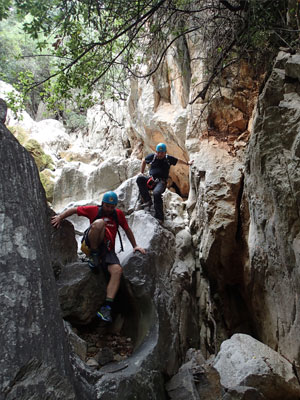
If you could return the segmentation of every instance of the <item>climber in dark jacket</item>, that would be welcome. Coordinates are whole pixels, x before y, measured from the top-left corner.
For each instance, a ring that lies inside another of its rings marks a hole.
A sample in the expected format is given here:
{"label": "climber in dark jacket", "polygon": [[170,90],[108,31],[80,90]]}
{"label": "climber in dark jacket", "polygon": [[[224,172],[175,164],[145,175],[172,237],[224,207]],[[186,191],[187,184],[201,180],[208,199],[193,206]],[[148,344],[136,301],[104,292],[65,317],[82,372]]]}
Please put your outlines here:
{"label": "climber in dark jacket", "polygon": [[[154,205],[155,213],[155,217],[161,224],[164,220],[163,205],[162,195],[167,187],[167,182],[171,165],[175,165],[179,163],[186,165],[191,165],[194,161],[185,161],[174,157],[166,153],[167,149],[165,143],[159,143],[156,147],[156,153],[152,153],[146,156],[142,161],[140,174],[137,178],[137,182],[142,200],[142,208],[148,207],[152,205],[152,201],[149,190],[153,190]],[[150,168],[149,175],[144,175],[146,164],[150,164]]]}

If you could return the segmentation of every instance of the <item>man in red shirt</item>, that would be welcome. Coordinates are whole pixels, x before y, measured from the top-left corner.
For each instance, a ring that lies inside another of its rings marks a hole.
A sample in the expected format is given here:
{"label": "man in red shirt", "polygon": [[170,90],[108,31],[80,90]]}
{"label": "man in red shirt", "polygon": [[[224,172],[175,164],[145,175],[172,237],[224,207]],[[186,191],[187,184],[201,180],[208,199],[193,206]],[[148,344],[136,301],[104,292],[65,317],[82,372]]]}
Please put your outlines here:
{"label": "man in red shirt", "polygon": [[145,250],[137,245],[132,231],[129,227],[124,214],[121,210],[116,208],[118,200],[117,194],[111,191],[104,194],[102,201],[100,216],[99,215],[99,206],[84,206],[74,207],[63,212],[62,214],[53,216],[51,222],[54,227],[59,228],[61,221],[66,218],[76,213],[79,216],[83,216],[89,218],[91,224],[89,228],[85,231],[83,239],[90,250],[89,265],[93,272],[97,272],[100,262],[102,267],[108,270],[110,277],[107,288],[106,298],[105,302],[97,313],[98,316],[105,321],[112,322],[111,311],[113,301],[119,288],[122,274],[122,268],[119,260],[115,252],[115,240],[118,228],[116,220],[123,229],[133,247],[133,252],[138,251],[145,255]]}

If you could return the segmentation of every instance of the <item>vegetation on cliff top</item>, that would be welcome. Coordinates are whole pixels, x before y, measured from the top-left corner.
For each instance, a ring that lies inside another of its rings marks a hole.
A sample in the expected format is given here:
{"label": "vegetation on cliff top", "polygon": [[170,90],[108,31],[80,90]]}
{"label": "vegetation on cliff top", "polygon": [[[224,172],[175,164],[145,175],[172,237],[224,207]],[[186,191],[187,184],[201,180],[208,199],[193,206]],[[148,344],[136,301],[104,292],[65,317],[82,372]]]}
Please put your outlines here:
{"label": "vegetation on cliff top", "polygon": [[[207,44],[207,58],[206,63],[208,71],[206,84],[191,102],[205,98],[208,88],[222,70],[242,58],[248,59],[258,67],[270,61],[280,45],[293,49],[298,45],[298,0],[292,0],[159,0],[84,0],[80,1],[66,0],[3,0],[0,9],[0,19],[7,19],[14,11],[16,16],[23,18],[23,29],[37,45],[32,57],[47,61],[47,67],[43,67],[43,74],[31,74],[29,79],[19,74],[19,83],[26,93],[40,87],[42,96],[54,110],[65,107],[65,101],[72,100],[84,108],[92,105],[94,88],[103,97],[126,98],[126,80],[130,77],[149,77],[158,70],[168,50],[179,40],[197,40],[195,35],[200,35]],[[28,60],[29,53],[22,55]],[[2,74],[9,73],[2,68]],[[189,57],[186,53],[181,57]]]}

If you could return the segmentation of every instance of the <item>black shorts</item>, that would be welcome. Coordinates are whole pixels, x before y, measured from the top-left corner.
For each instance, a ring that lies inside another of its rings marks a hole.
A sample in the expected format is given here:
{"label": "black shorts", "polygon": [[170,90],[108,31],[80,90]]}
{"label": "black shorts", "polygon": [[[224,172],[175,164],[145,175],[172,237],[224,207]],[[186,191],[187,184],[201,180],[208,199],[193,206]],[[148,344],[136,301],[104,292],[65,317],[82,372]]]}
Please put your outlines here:
{"label": "black shorts", "polygon": [[[114,250],[109,250],[103,241],[98,248],[99,252],[99,256],[101,260],[101,265],[103,268],[107,268],[108,266],[112,264],[116,264],[120,265],[120,262]],[[84,232],[83,236],[82,241],[84,240],[87,246],[90,247],[89,238],[88,240],[88,235],[90,228],[90,227]]]}

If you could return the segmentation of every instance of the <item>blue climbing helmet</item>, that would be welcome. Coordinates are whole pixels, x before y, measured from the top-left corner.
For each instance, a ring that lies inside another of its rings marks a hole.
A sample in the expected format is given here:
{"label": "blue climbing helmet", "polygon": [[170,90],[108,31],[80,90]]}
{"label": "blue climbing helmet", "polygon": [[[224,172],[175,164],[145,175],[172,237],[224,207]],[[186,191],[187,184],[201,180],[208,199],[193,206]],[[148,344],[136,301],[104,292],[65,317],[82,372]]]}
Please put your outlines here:
{"label": "blue climbing helmet", "polygon": [[159,143],[156,147],[156,151],[159,152],[166,152],[167,149],[165,144],[163,143]]}
{"label": "blue climbing helmet", "polygon": [[118,197],[116,193],[112,191],[108,191],[103,195],[102,202],[114,205],[117,205],[118,201]]}

